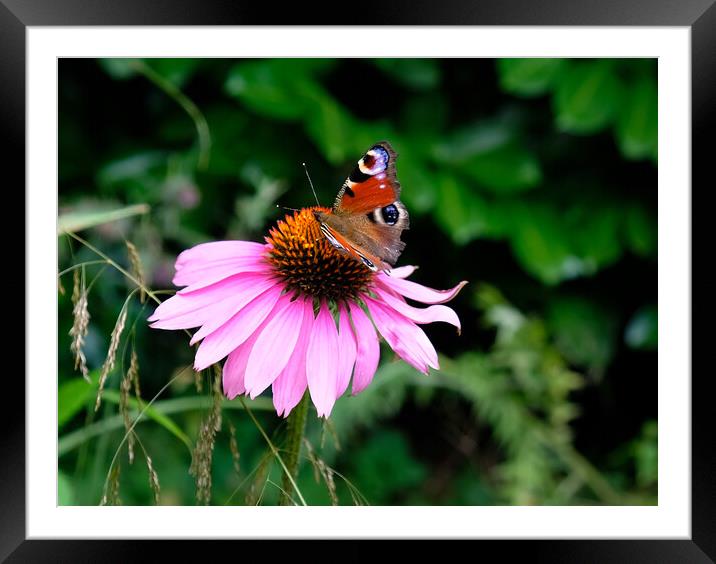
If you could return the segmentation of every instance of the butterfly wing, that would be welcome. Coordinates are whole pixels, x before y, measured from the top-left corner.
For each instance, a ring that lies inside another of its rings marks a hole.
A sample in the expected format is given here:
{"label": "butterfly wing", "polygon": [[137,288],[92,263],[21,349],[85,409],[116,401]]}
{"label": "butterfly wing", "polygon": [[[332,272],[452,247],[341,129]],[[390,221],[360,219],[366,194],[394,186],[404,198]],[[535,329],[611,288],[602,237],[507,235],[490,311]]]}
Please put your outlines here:
{"label": "butterfly wing", "polygon": [[368,150],[358,162],[345,181],[336,198],[333,209],[336,214],[365,214],[388,205],[398,200],[400,193],[400,186],[396,176],[395,162],[397,155],[387,140],[376,144]]}
{"label": "butterfly wing", "polygon": [[331,244],[339,250],[346,252],[373,270],[388,270],[394,266],[405,246],[404,242],[400,240],[402,229],[397,229],[393,226],[383,225],[370,221],[366,215],[349,217],[328,213],[317,216],[321,224],[321,230]]}
{"label": "butterfly wing", "polygon": [[365,153],[344,183],[338,194],[331,213],[319,212],[316,216],[327,239],[338,249],[349,254],[373,270],[389,270],[395,263],[406,244],[400,240],[402,231],[408,228],[409,220],[407,209],[399,200],[400,186],[396,176],[395,162],[397,155],[388,142],[381,142],[374,145]]}
{"label": "butterfly wing", "polygon": [[339,251],[347,253],[373,271],[384,270],[389,270],[392,266],[384,262],[380,258],[351,242],[338,232],[336,231],[325,222],[321,222],[321,230],[329,242]]}

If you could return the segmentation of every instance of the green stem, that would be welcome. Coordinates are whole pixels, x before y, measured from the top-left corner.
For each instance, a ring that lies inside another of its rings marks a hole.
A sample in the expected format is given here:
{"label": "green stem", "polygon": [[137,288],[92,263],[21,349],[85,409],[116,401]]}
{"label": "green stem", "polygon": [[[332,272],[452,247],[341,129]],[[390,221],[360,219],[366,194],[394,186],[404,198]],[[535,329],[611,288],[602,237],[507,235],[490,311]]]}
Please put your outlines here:
{"label": "green stem", "polygon": [[281,505],[289,505],[291,502],[291,497],[293,487],[297,474],[300,457],[300,453],[303,441],[309,405],[309,394],[307,390],[299,403],[290,414],[287,421],[287,430],[285,448],[287,473],[284,475],[282,487],[285,493],[281,499]]}
{"label": "green stem", "polygon": [[274,456],[279,463],[290,482],[298,497],[300,502],[305,507],[307,504],[301,492],[295,482],[278,450],[272,442],[259,422],[256,418],[251,410],[244,400],[242,396],[238,396],[239,401],[240,401],[256,426],[269,447]]}
{"label": "green stem", "polygon": [[193,121],[197,132],[199,148],[198,164],[197,165],[200,170],[205,170],[208,166],[212,141],[208,125],[204,116],[197,106],[175,85],[142,61],[133,61],[134,68],[163,91],[176,102],[177,102]]}

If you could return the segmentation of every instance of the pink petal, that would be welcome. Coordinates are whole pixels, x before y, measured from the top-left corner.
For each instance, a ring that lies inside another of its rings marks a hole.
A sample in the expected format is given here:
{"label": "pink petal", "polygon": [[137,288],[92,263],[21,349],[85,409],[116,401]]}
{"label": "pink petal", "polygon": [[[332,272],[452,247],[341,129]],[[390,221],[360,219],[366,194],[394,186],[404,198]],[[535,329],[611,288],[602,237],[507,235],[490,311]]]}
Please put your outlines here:
{"label": "pink petal", "polygon": [[223,386],[224,394],[230,399],[234,399],[237,395],[246,393],[245,382],[245,376],[246,368],[251,351],[257,339],[268,322],[266,319],[259,328],[241,345],[229,354],[223,368]]}
{"label": "pink petal", "polygon": [[193,311],[199,310],[204,308],[234,294],[233,289],[237,282],[238,276],[235,276],[216,284],[215,286],[199,291],[190,295],[184,295],[176,294],[163,302],[156,308],[154,312],[148,319],[149,322],[161,321],[184,315]]}
{"label": "pink petal", "polygon": [[353,303],[349,303],[352,321],[355,333],[357,348],[356,360],[353,378],[352,393],[357,394],[369,385],[376,371],[379,362],[380,352],[378,337],[371,321],[361,308]]}
{"label": "pink petal", "polygon": [[334,320],[326,303],[322,301],[319,313],[314,322],[306,354],[307,378],[310,395],[320,417],[328,417],[337,398],[338,344],[338,336]]}
{"label": "pink petal", "polygon": [[258,280],[272,278],[273,271],[262,266],[256,270],[249,269],[245,272],[239,272],[233,275],[210,282],[209,280],[201,280],[196,283],[181,289],[176,294],[180,296],[185,296],[188,294],[193,294],[205,288],[213,288],[219,286],[224,282],[231,280],[255,279]]}
{"label": "pink petal", "polygon": [[233,399],[237,396],[245,393],[244,379],[245,367],[248,354],[245,350],[246,348],[250,353],[250,347],[253,343],[246,341],[243,345],[230,353],[223,367],[222,380],[224,395],[229,399]]}
{"label": "pink petal", "polygon": [[448,307],[443,305],[433,305],[423,309],[410,306],[401,298],[389,291],[384,290],[379,287],[374,287],[373,290],[381,299],[384,303],[414,322],[421,324],[425,324],[440,321],[448,323],[456,327],[460,332],[461,328],[459,319],[455,311]]}
{"label": "pink petal", "polygon": [[390,271],[386,271],[386,275],[395,278],[399,278],[403,279],[408,277],[418,268],[415,266],[407,265],[391,269]]}
{"label": "pink petal", "polygon": [[186,311],[165,317],[159,317],[156,312],[149,320],[156,319],[149,327],[160,329],[186,329],[200,326],[216,316],[221,314],[225,307],[222,302],[208,303],[195,302],[189,303],[179,303],[177,294],[162,304],[175,300],[175,301],[168,305],[177,306],[182,306]]}
{"label": "pink petal", "polygon": [[286,365],[294,350],[300,333],[303,316],[303,309],[301,302],[292,302],[290,294],[284,294],[279,301],[253,347],[249,357],[245,378],[245,386],[252,400],[270,386]]}
{"label": "pink petal", "polygon": [[177,271],[190,266],[194,263],[205,264],[218,261],[248,256],[258,256],[266,251],[267,246],[264,244],[246,241],[217,241],[197,245],[180,253],[176,260],[175,267]]}
{"label": "pink petal", "polygon": [[463,281],[453,288],[449,290],[437,290],[418,284],[414,282],[379,273],[375,279],[378,283],[408,298],[425,303],[432,304],[444,303],[453,299],[467,282]]}
{"label": "pink petal", "polygon": [[241,308],[259,294],[276,285],[277,281],[262,274],[251,273],[236,275],[208,287],[188,293],[178,293],[159,305],[148,321],[154,321],[150,327],[165,329],[179,329],[195,327],[211,323],[213,328],[220,326]]}
{"label": "pink petal", "polygon": [[172,281],[175,286],[189,286],[189,289],[185,288],[180,292],[193,291],[208,286],[233,275],[245,272],[271,272],[271,265],[262,257],[240,257],[233,259],[204,264],[194,263],[176,273]]}
{"label": "pink petal", "polygon": [[300,334],[292,355],[282,371],[272,384],[273,402],[278,415],[287,417],[291,411],[301,400],[307,388],[306,361],[306,351],[314,321],[313,306],[313,299],[302,299],[303,307],[303,319]]}
{"label": "pink petal", "polygon": [[273,309],[281,294],[282,289],[279,285],[274,287],[255,298],[237,313],[228,321],[206,337],[197,351],[194,364],[195,370],[201,370],[222,359],[251,336]]}
{"label": "pink petal", "polygon": [[378,329],[391,347],[402,359],[420,371],[427,374],[429,367],[439,369],[437,354],[432,344],[422,330],[410,320],[372,298],[364,297],[365,302]]}
{"label": "pink petal", "polygon": [[236,294],[228,298],[224,299],[221,303],[222,307],[212,315],[192,337],[190,343],[192,345],[211,334],[222,326],[245,307],[256,299],[261,295],[270,290],[279,295],[285,288],[283,284],[278,283],[274,280],[269,278],[263,279],[257,278],[246,287],[240,288],[236,286]]}
{"label": "pink petal", "polygon": [[348,311],[341,305],[339,313],[338,352],[337,392],[337,397],[342,396],[348,386],[356,359],[356,353],[357,349],[355,337],[351,326]]}

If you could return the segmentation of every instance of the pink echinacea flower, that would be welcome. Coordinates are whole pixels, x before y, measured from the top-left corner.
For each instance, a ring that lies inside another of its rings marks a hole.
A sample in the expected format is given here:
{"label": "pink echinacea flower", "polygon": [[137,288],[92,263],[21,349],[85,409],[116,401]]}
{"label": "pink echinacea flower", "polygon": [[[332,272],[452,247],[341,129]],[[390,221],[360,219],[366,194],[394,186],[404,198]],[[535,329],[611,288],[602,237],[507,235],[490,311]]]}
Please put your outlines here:
{"label": "pink echinacea flower", "polygon": [[[416,267],[402,266],[387,272],[373,272],[361,263],[339,251],[323,236],[313,212],[328,210],[314,206],[288,215],[269,231],[265,244],[245,241],[223,241],[200,244],[181,253],[177,258],[173,283],[184,287],[159,306],[150,318],[151,327],[169,330],[199,328],[190,341],[192,345],[200,341],[193,368],[202,370],[226,358],[223,369],[223,390],[229,400],[246,393],[253,399],[271,386],[276,413],[285,417],[299,403],[307,388],[319,416],[328,417],[337,398],[345,392],[352,378],[352,394],[358,393],[370,384],[379,363],[379,333],[400,358],[423,373],[438,368],[438,358],[434,347],[419,325],[440,321],[452,324],[460,331],[460,320],[452,309],[441,304],[455,297],[466,282],[445,291],[435,290],[407,280]],[[406,303],[406,298],[431,305],[426,308],[416,308]]]}

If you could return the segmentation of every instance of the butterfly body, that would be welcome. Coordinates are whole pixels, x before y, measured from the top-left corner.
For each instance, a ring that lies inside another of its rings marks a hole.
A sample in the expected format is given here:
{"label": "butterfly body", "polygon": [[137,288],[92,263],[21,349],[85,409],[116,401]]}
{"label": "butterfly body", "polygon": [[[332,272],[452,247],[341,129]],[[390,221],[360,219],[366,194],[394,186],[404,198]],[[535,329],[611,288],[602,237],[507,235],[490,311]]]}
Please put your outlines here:
{"label": "butterfly body", "polygon": [[363,156],[345,181],[330,212],[316,211],[314,215],[321,225],[321,230],[329,242],[338,250],[348,254],[372,270],[391,270],[406,245],[401,239],[401,232],[409,227],[409,216],[406,208],[399,199],[400,185],[396,177],[395,162],[397,155],[388,142],[380,142],[371,147]]}

